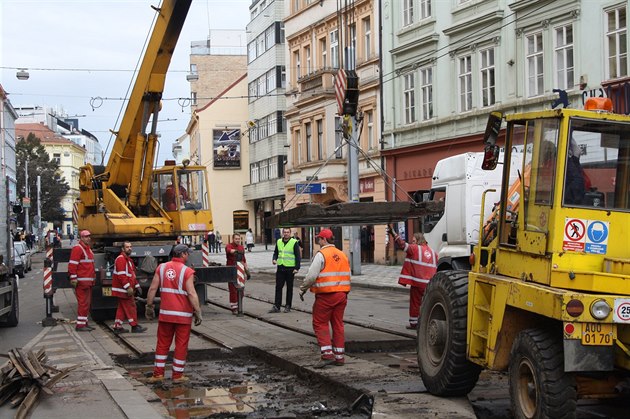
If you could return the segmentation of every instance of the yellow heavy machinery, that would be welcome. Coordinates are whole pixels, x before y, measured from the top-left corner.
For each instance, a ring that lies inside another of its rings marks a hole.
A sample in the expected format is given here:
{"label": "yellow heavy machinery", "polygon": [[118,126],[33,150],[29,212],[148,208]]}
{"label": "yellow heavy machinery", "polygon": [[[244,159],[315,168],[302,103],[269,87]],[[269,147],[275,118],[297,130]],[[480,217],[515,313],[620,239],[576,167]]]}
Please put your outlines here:
{"label": "yellow heavy machinery", "polygon": [[[111,317],[116,307],[116,298],[111,297],[111,276],[115,259],[123,241],[131,241],[135,249],[132,256],[138,267],[138,280],[145,294],[149,286],[157,264],[168,260],[178,237],[203,235],[214,228],[211,214],[205,166],[191,166],[187,160],[180,167],[169,161],[163,168],[154,168],[158,146],[157,124],[166,75],[176,44],[191,4],[191,0],[164,0],[156,11],[156,20],[122,120],[106,167],[87,165],[80,168],[80,198],[77,204],[79,230],[88,229],[91,233],[97,271],[97,281],[92,293],[92,317],[96,319]],[[205,283],[235,280],[235,270],[227,267],[200,267],[201,257],[190,256],[189,262],[196,260],[196,285],[201,298],[205,298]],[[69,260],[69,249],[56,249],[54,254],[53,281],[57,288],[68,287],[67,272],[58,271],[59,263]]]}
{"label": "yellow heavy machinery", "polygon": [[[510,164],[518,164],[518,181],[503,181],[501,203],[492,222],[484,230],[491,236],[475,245],[471,271],[440,271],[429,282],[422,304],[418,332],[418,359],[423,382],[432,394],[446,396],[466,395],[475,386],[482,368],[508,372],[513,415],[518,418],[556,418],[575,417],[578,398],[625,398],[630,394],[630,116],[613,114],[610,100],[589,100],[583,110],[560,109],[510,115],[491,114],[486,133],[484,166],[490,169],[496,166],[499,152],[496,142],[503,119],[507,121],[503,175],[506,180],[512,170]],[[511,153],[522,153],[522,159],[510,159]]]}

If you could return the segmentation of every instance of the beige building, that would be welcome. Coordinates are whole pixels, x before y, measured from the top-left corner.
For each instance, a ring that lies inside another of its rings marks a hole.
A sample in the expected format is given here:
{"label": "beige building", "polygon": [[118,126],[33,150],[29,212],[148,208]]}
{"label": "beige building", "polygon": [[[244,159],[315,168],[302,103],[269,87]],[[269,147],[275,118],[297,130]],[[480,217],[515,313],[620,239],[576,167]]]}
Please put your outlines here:
{"label": "beige building", "polygon": [[[348,201],[347,146],[341,132],[341,118],[338,114],[334,85],[335,76],[339,68],[355,70],[359,78],[359,108],[362,119],[360,123],[359,154],[360,202],[376,202],[385,200],[384,182],[375,169],[380,169],[379,152],[379,82],[378,3],[371,0],[355,1],[353,7],[337,12],[337,2],[312,2],[303,0],[286,2],[287,14],[285,21],[288,79],[286,116],[290,148],[286,170],[286,209],[310,202],[328,204]],[[373,262],[384,263],[386,258],[385,226],[365,225],[361,230],[361,259],[363,263]],[[326,183],[326,193],[309,195],[296,193],[296,184],[304,184],[311,180],[318,183]],[[335,228],[335,237],[339,240],[337,245],[348,249],[346,228]],[[306,243],[311,242],[312,231],[302,231]]]}
{"label": "beige building", "polygon": [[[74,225],[72,217],[74,203],[79,197],[79,168],[85,164],[86,156],[86,149],[52,131],[45,125],[38,123],[29,123],[25,124],[16,124],[16,137],[19,139],[27,138],[28,134],[32,132],[37,137],[41,140],[41,143],[50,157],[51,160],[55,160],[59,166],[60,175],[64,177],[69,187],[68,192],[61,202],[61,206],[65,212],[65,217],[61,226],[60,226],[62,234],[67,235],[74,231]],[[51,222],[46,230],[55,227]],[[32,215],[35,209],[31,209]]]}
{"label": "beige building", "polygon": [[[247,101],[247,83],[245,70],[239,73],[233,70],[231,81],[226,77],[222,80],[225,84],[221,90],[213,94],[210,100],[204,100],[205,104],[201,106],[197,105],[187,129],[187,133],[190,137],[190,151],[191,161],[207,167],[210,199],[214,228],[222,234],[224,244],[228,242],[234,232],[244,232],[254,224],[253,204],[244,200],[243,187],[249,183],[249,148],[248,141],[242,137],[247,127],[248,110]],[[202,65],[198,59],[198,71],[202,74],[206,65],[213,69],[213,62],[222,60],[224,56],[206,56]],[[245,57],[241,56],[241,63],[236,65],[245,68]],[[211,97],[203,91],[203,98]]]}

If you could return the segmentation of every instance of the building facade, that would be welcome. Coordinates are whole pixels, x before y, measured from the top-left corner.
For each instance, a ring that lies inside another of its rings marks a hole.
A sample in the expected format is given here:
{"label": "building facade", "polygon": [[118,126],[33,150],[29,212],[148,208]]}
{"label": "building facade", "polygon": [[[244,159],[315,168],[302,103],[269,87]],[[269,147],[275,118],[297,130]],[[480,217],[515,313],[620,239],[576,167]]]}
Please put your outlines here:
{"label": "building facade", "polygon": [[11,203],[15,203],[17,199],[16,153],[16,143],[15,122],[18,117],[17,113],[10,101],[7,93],[0,84],[0,165],[1,174],[0,183],[2,186],[0,194],[0,254],[8,259],[10,246],[8,242],[9,231],[16,231],[16,219],[12,215],[9,209]]}
{"label": "building facade", "polygon": [[[380,83],[379,76],[379,2],[367,0],[351,2],[352,7],[337,9],[338,2],[319,2],[297,0],[285,2],[285,24],[287,59],[287,104],[286,117],[290,148],[286,166],[285,209],[312,202],[327,205],[348,201],[348,171],[347,167],[348,146],[342,135],[342,118],[339,114],[333,82],[339,68],[355,70],[359,78],[358,128],[360,201],[369,202],[384,201],[384,181],[378,174],[381,164],[379,156]],[[386,241],[385,226],[362,226],[361,233],[362,262],[384,263],[386,258]],[[296,192],[296,185],[309,182],[326,183],[326,191],[322,194],[305,194]],[[344,228],[334,228],[337,245],[348,251],[348,231]],[[306,228],[302,233],[305,245],[311,243],[314,231]]]}
{"label": "building facade", "polygon": [[249,163],[250,183],[243,190],[245,200],[253,203],[255,211],[255,226],[253,230],[256,241],[268,244],[273,242],[274,235],[271,229],[264,229],[264,218],[277,213],[283,208],[284,196],[284,171],[287,153],[287,128],[285,118],[286,100],[284,95],[286,90],[285,43],[284,24],[282,20],[284,15],[284,0],[253,0],[249,8],[251,19],[247,26],[247,69],[249,116],[247,134],[244,139],[249,141],[250,153]]}

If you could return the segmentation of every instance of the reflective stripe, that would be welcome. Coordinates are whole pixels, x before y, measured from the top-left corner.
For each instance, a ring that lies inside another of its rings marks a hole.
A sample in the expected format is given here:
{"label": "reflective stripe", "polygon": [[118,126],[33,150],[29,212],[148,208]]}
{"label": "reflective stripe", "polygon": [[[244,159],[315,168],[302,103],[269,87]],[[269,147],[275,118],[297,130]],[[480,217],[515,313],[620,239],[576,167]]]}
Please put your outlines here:
{"label": "reflective stripe", "polygon": [[70,279],[76,279],[77,277],[77,275],[75,274],[71,274],[70,277]]}
{"label": "reflective stripe", "polygon": [[332,346],[330,345],[326,345],[328,346],[323,346],[321,347],[321,351],[332,350]]}
{"label": "reflective stripe", "polygon": [[87,316],[77,316],[77,319],[84,320],[86,320],[87,322],[88,318]]}
{"label": "reflective stripe", "polygon": [[124,285],[123,284],[123,288],[126,290],[128,287],[129,289],[130,284],[128,283]]}
{"label": "reflective stripe", "polygon": [[80,263],[77,261],[71,260],[67,263],[71,264],[75,264],[77,265]]}
{"label": "reflective stripe", "polygon": [[94,278],[75,278],[79,281],[94,281]]}
{"label": "reflective stripe", "polygon": [[345,349],[344,348],[334,347],[332,348],[334,352],[339,353],[344,353],[345,351]]}
{"label": "reflective stripe", "polygon": [[92,262],[93,264],[94,260],[92,259],[82,259],[78,262]]}
{"label": "reflective stripe", "polygon": [[188,295],[187,291],[176,289],[170,288],[166,288],[164,287],[160,289],[160,292],[165,293],[169,293],[183,295]]}
{"label": "reflective stripe", "polygon": [[116,275],[124,275],[128,277],[129,277],[133,276],[129,273],[124,271],[114,271],[113,274]]}
{"label": "reflective stripe", "polygon": [[119,288],[115,287],[112,287],[112,291],[118,291],[116,292],[126,293],[126,290],[124,289]]}
{"label": "reflective stripe", "polygon": [[176,364],[184,366],[186,364],[186,360],[182,360],[175,358],[173,358],[173,364]]}
{"label": "reflective stripe", "polygon": [[[437,264],[433,263],[427,263],[413,259],[407,258],[405,258],[405,261],[408,262],[419,265],[428,267],[435,268]],[[434,259],[433,256],[432,259]]]}
{"label": "reflective stripe", "polygon": [[156,362],[153,364],[157,367],[165,367],[165,364],[167,363],[163,362]]}
{"label": "reflective stripe", "polygon": [[179,311],[167,310],[160,309],[160,314],[177,316],[184,317],[192,317],[192,313],[183,312]]}
{"label": "reflective stripe", "polygon": [[412,276],[408,275],[402,275],[401,273],[400,278],[410,279],[409,280],[420,283],[427,284],[429,283],[430,279],[424,279],[416,278]]}
{"label": "reflective stripe", "polygon": [[351,284],[350,280],[342,280],[340,281],[315,282],[312,286],[316,288],[320,288],[333,286],[344,285],[349,285]]}
{"label": "reflective stripe", "polygon": [[155,357],[156,359],[161,360],[165,360],[167,359],[167,355],[160,355],[156,354]]}
{"label": "reflective stripe", "polygon": [[352,272],[323,272],[318,275],[319,278],[323,277],[338,276],[346,276],[350,277],[351,273]]}
{"label": "reflective stripe", "polygon": [[182,372],[184,371],[184,367],[178,367],[174,365],[173,364],[172,369],[173,371],[178,372]]}

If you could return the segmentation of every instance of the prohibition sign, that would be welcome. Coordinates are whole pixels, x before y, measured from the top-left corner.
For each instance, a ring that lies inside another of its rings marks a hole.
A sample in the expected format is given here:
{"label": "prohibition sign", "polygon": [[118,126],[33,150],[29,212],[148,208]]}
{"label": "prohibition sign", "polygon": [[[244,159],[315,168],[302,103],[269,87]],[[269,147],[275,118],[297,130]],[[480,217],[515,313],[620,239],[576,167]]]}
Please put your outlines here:
{"label": "prohibition sign", "polygon": [[582,220],[578,219],[571,219],[566,222],[565,227],[565,236],[568,240],[577,242],[583,240],[585,233],[586,229],[585,225]]}
{"label": "prohibition sign", "polygon": [[616,307],[616,311],[615,313],[617,318],[625,322],[626,322],[630,321],[630,302],[622,302],[622,303],[617,306],[619,307]]}

